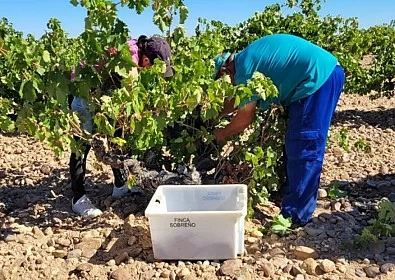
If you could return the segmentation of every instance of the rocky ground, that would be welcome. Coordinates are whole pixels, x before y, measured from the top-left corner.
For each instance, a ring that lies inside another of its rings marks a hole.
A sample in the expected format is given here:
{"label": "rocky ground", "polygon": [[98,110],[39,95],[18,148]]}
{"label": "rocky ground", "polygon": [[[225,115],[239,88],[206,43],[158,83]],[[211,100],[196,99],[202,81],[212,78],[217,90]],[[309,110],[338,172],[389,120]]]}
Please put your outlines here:
{"label": "rocky ground", "polygon": [[[365,251],[355,246],[355,237],[368,225],[368,221],[377,214],[377,204],[384,196],[395,202],[395,165],[394,161],[395,143],[395,99],[383,99],[372,101],[367,97],[348,95],[343,96],[334,119],[324,167],[318,207],[312,222],[303,228],[294,230],[284,238],[273,234],[263,236],[258,229],[265,222],[264,216],[246,222],[245,253],[236,260],[220,261],[216,260],[192,262],[155,260],[152,252],[148,221],[143,212],[151,196],[142,194],[117,200],[111,198],[111,172],[96,162],[92,154],[89,162],[87,183],[89,196],[105,213],[102,217],[92,220],[81,219],[71,212],[71,192],[68,179],[68,157],[55,158],[50,150],[31,138],[18,135],[0,135],[0,279],[207,279],[368,279],[395,279],[395,238],[386,238],[372,244]],[[342,198],[330,198],[327,193],[335,181],[348,195]],[[372,149],[369,153],[353,147],[356,142]],[[271,205],[269,212],[277,212],[275,206]],[[350,149],[347,153],[344,148],[348,143]]]}

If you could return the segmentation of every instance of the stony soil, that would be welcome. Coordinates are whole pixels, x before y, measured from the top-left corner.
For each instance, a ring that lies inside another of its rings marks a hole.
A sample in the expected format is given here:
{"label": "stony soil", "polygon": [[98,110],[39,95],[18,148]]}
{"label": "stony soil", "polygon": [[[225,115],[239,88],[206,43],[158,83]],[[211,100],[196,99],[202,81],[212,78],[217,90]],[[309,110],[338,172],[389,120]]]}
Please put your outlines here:
{"label": "stony soil", "polygon": [[[395,144],[395,99],[383,99],[372,101],[366,96],[347,95],[343,96],[334,119],[329,145],[327,150],[318,207],[312,222],[304,228],[297,229],[284,238],[273,234],[264,236],[257,230],[268,218],[261,214],[255,219],[246,222],[245,254],[236,260],[220,261],[216,260],[192,262],[183,261],[167,262],[153,259],[148,221],[143,212],[151,196],[146,194],[114,200],[110,197],[112,178],[108,168],[97,163],[91,153],[88,167],[87,190],[92,201],[106,213],[102,217],[92,220],[81,219],[71,212],[71,193],[68,177],[68,157],[56,158],[47,147],[28,137],[17,135],[0,135],[0,279],[206,279],[378,279],[395,279],[395,238],[387,238],[370,245],[368,250],[358,249],[354,244],[355,237],[368,225],[368,221],[377,213],[377,205],[381,198],[386,197],[395,202],[395,164],[394,160]],[[346,198],[330,199],[327,192],[333,182],[337,182],[348,194]],[[347,128],[349,152],[340,147],[335,135],[343,128]],[[361,139],[370,145],[371,152],[367,153],[354,148],[354,143]],[[268,216],[278,210],[273,204],[263,208]]]}

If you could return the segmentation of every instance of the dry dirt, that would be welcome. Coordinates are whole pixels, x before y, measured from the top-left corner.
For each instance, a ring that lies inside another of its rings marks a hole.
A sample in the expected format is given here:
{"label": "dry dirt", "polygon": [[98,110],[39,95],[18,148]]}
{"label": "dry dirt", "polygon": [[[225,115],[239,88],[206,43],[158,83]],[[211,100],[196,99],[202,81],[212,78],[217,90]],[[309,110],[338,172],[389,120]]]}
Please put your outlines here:
{"label": "dry dirt", "polygon": [[[370,245],[368,250],[359,250],[353,242],[367,225],[369,220],[376,215],[378,202],[385,197],[395,202],[395,165],[394,161],[395,143],[395,98],[370,101],[367,96],[348,95],[342,97],[333,121],[329,145],[326,154],[318,207],[312,222],[304,228],[295,230],[285,238],[274,235],[264,236],[257,230],[265,221],[257,218],[246,222],[246,253],[237,260],[220,261],[216,260],[193,262],[182,261],[170,262],[155,260],[152,252],[148,221],[143,215],[150,197],[144,194],[115,200],[110,197],[112,179],[108,167],[98,170],[98,164],[91,153],[88,166],[87,191],[93,202],[106,213],[102,217],[92,220],[81,219],[71,212],[71,193],[68,176],[68,155],[58,159],[44,145],[29,137],[18,135],[0,135],[0,279],[254,279],[395,279],[395,238],[386,238]],[[326,194],[335,181],[348,193],[344,198],[332,199]],[[347,137],[348,153],[341,147],[337,138],[342,129]],[[370,146],[371,152],[360,151],[353,146],[357,142]]]}

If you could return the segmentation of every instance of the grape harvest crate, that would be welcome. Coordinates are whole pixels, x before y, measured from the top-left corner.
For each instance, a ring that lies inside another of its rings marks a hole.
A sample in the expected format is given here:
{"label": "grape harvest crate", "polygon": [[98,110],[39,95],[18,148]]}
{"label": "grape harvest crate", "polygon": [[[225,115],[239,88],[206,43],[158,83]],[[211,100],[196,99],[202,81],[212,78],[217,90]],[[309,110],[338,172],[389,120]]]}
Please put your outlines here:
{"label": "grape harvest crate", "polygon": [[153,250],[155,259],[200,260],[210,260],[231,259],[235,258],[244,251],[244,220],[247,213],[247,186],[243,184],[226,184],[222,185],[161,185],[157,189],[145,211],[149,221]]}

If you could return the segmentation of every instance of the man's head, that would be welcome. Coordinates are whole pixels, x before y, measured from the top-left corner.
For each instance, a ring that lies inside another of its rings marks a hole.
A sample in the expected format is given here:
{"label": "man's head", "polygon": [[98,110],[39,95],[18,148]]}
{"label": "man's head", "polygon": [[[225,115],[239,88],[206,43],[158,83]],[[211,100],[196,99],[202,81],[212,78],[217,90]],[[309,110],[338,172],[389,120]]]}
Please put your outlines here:
{"label": "man's head", "polygon": [[224,51],[223,53],[218,55],[214,58],[215,64],[216,73],[215,74],[215,81],[224,75],[229,75],[231,79],[232,84],[235,85],[234,76],[235,72],[234,57],[234,53],[226,52]]}
{"label": "man's head", "polygon": [[174,75],[173,70],[171,66],[171,50],[169,45],[164,39],[157,37],[153,37],[149,38],[143,35],[138,38],[138,44],[140,52],[139,59],[139,66],[147,68],[153,65],[156,58],[158,58],[165,62],[166,66],[166,70],[164,74],[165,77],[170,77]]}

